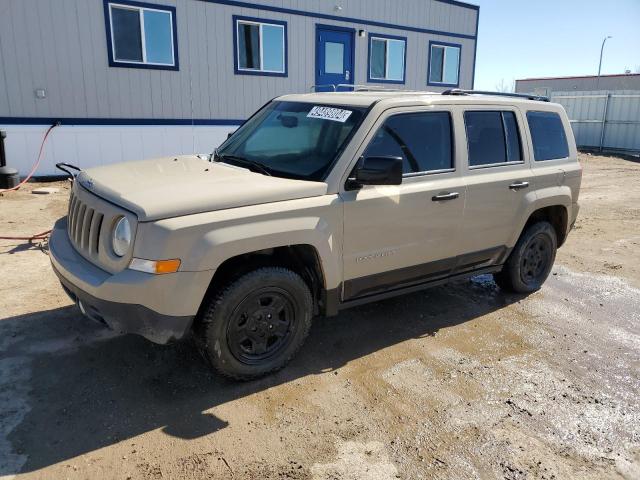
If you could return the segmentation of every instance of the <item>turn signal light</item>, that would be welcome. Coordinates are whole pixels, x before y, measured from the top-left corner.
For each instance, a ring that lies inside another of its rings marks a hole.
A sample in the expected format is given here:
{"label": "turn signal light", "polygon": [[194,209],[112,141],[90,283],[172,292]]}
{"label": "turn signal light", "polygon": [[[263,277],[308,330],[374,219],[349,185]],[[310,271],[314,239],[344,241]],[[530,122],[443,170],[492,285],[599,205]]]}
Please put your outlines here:
{"label": "turn signal light", "polygon": [[133,270],[154,274],[164,274],[177,272],[181,263],[180,259],[158,260],[152,260],[133,258],[130,263],[129,268]]}

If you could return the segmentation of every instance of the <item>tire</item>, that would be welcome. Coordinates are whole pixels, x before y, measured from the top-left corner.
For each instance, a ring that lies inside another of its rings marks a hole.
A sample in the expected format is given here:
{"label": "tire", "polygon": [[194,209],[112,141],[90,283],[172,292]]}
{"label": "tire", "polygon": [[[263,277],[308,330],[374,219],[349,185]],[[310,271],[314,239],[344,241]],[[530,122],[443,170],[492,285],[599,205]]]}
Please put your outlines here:
{"label": "tire", "polygon": [[539,290],[551,271],[556,256],[557,246],[557,236],[555,230],[551,224],[545,221],[541,221],[528,226],[523,232],[501,271],[494,275],[494,280],[501,289],[517,293],[530,293]]}
{"label": "tire", "polygon": [[196,328],[196,340],[203,355],[217,372],[227,377],[238,380],[249,380],[269,374],[283,368],[295,355],[306,339],[312,323],[313,301],[309,288],[300,276],[291,270],[275,267],[266,267],[252,271],[235,280],[215,295],[203,309]]}

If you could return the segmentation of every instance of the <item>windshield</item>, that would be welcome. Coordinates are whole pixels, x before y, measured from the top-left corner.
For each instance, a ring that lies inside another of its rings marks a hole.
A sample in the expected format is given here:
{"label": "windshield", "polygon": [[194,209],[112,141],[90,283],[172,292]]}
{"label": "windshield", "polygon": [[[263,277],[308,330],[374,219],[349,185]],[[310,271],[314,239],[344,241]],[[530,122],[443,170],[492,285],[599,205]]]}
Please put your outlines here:
{"label": "windshield", "polygon": [[270,103],[252,117],[215,151],[217,159],[224,162],[246,167],[251,163],[257,165],[261,171],[266,171],[275,176],[311,180],[322,180],[363,118],[366,109],[355,107],[324,105],[316,105],[308,103],[275,101]]}

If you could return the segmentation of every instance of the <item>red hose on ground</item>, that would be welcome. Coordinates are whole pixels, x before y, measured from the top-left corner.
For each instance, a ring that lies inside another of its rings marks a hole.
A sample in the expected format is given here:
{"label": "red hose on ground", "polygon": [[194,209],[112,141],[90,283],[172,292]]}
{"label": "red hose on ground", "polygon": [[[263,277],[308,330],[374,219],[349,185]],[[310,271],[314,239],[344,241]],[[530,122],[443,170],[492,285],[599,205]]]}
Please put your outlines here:
{"label": "red hose on ground", "polygon": [[[50,132],[61,123],[58,122],[51,125],[46,131],[41,144],[36,162],[27,177],[21,181],[18,185],[9,189],[1,189],[0,193],[3,193],[18,190],[23,185],[31,179],[41,162],[45,144]],[[22,237],[24,236],[0,236],[0,240],[26,240],[30,242],[38,240],[45,240],[52,230],[47,230],[47,231],[36,234],[32,236]]]}
{"label": "red hose on ground", "polygon": [[32,236],[25,237],[15,236],[0,236],[1,241],[2,240],[27,240],[29,241],[42,240],[46,239],[51,232],[51,230],[47,230],[47,231],[36,234]]}
{"label": "red hose on ground", "polygon": [[6,193],[4,192],[14,191],[18,189],[27,182],[28,182],[35,173],[41,162],[45,144],[46,140],[50,133],[54,128],[60,124],[59,122],[51,125],[47,130],[44,136],[40,147],[39,152],[36,163],[34,165],[27,177],[24,178],[19,184],[14,187],[7,189],[1,189],[0,193]]}

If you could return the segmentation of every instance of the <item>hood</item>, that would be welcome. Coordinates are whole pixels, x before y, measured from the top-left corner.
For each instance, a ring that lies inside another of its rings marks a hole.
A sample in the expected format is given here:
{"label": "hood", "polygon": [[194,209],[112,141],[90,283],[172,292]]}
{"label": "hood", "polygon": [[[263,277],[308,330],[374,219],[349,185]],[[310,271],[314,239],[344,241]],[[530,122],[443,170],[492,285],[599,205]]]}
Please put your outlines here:
{"label": "hood", "polygon": [[136,214],[141,222],[211,211],[323,195],[328,191],[326,183],[272,177],[227,164],[210,162],[196,155],[189,155],[115,164],[89,169],[80,173],[76,179],[83,187],[95,194]]}

